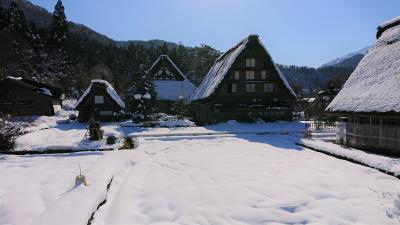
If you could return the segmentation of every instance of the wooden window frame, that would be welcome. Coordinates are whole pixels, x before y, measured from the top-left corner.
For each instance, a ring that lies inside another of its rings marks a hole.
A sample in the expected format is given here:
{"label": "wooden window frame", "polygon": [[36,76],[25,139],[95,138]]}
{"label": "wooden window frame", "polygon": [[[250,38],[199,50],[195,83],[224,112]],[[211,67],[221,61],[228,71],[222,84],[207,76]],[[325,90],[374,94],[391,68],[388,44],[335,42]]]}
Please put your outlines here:
{"label": "wooden window frame", "polygon": [[252,68],[256,67],[256,59],[254,58],[246,58],[246,67],[251,67]]}
{"label": "wooden window frame", "polygon": [[255,71],[253,70],[247,70],[246,73],[246,80],[255,80]]}
{"label": "wooden window frame", "polygon": [[[256,91],[256,89],[255,91],[256,87],[255,83],[247,83],[245,86],[246,93],[255,93]],[[253,87],[251,88],[248,87]]]}
{"label": "wooden window frame", "polygon": [[104,104],[104,96],[102,95],[95,95],[94,98],[94,103],[97,105]]}
{"label": "wooden window frame", "polygon": [[261,72],[261,76],[260,76],[262,80],[266,80],[267,79],[267,75],[266,70],[262,70]]}
{"label": "wooden window frame", "polygon": [[264,83],[263,88],[265,93],[273,93],[274,89],[274,84],[272,83]]}

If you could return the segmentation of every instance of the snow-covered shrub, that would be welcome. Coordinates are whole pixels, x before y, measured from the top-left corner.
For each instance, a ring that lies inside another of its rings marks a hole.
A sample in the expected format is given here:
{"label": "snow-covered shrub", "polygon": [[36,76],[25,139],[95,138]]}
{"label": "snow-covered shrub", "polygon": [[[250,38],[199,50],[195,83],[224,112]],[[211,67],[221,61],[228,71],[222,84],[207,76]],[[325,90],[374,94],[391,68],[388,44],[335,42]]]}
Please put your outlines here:
{"label": "snow-covered shrub", "polygon": [[118,137],[116,137],[112,135],[112,136],[107,137],[107,140],[106,141],[107,145],[112,145],[116,143],[118,139],[116,138]]}
{"label": "snow-covered shrub", "polygon": [[69,114],[69,118],[71,121],[75,121],[77,118],[76,114]]}
{"label": "snow-covered shrub", "polygon": [[5,117],[0,117],[0,151],[10,151],[14,150],[15,146],[16,139],[20,133],[20,129],[12,124],[11,122],[7,121]]}
{"label": "snow-covered shrub", "polygon": [[124,143],[122,147],[120,148],[123,149],[133,149],[138,147],[138,143],[137,138],[133,137],[134,138],[130,137],[126,137],[124,140]]}
{"label": "snow-covered shrub", "polygon": [[97,141],[103,139],[103,131],[100,126],[100,123],[96,121],[92,120],[90,120],[89,123],[89,139],[92,141]]}

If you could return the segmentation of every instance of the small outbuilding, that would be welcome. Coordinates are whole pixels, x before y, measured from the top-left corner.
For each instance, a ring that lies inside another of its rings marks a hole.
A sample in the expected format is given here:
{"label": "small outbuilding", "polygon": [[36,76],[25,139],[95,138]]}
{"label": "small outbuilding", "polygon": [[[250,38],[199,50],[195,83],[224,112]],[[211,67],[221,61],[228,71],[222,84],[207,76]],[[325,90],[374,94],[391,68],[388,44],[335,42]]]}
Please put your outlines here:
{"label": "small outbuilding", "polygon": [[400,155],[400,16],[384,23],[378,27],[377,40],[344,85],[342,90],[338,94],[334,100],[329,104],[326,110],[331,113],[339,117],[344,117],[343,120],[347,120],[345,130],[341,139],[349,145],[360,149],[364,149],[381,153],[386,153]]}
{"label": "small outbuilding", "polygon": [[61,89],[47,84],[23,78],[8,77],[0,81],[0,113],[12,116],[52,116],[61,109]]}
{"label": "small outbuilding", "polygon": [[190,96],[192,95],[196,88],[187,78],[184,74],[176,65],[167,55],[160,55],[156,61],[152,65],[148,72],[152,77],[155,88],[157,95],[157,105],[158,111],[163,112],[169,112],[173,103],[181,96],[185,98],[188,101],[190,101]]}
{"label": "small outbuilding", "polygon": [[87,122],[92,118],[97,121],[106,122],[115,121],[119,119],[124,112],[125,104],[121,98],[114,89],[111,84],[104,80],[92,80],[90,85],[88,88],[77,101],[75,108],[79,112],[78,119],[79,122]]}
{"label": "small outbuilding", "polygon": [[193,116],[197,123],[214,123],[228,120],[249,121],[253,121],[257,119],[262,119],[266,121],[288,120],[292,120],[293,103],[297,96],[286,79],[272,59],[264,46],[259,39],[258,35],[250,35],[218,58],[192,96],[193,110]]}

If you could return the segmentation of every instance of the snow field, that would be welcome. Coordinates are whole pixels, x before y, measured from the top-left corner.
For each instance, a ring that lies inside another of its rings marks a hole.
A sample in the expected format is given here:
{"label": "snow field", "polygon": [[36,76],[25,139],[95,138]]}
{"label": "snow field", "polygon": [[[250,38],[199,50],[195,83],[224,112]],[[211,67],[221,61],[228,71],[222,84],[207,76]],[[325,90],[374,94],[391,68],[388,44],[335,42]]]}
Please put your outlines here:
{"label": "snow field", "polygon": [[[57,123],[51,120],[48,124],[49,129],[38,130],[21,136],[17,138],[17,145],[16,150],[22,151],[27,150],[34,150],[38,151],[47,150],[77,150],[100,149],[117,149],[123,144],[123,137],[129,136],[152,135],[166,135],[189,134],[215,133],[224,132],[274,132],[278,133],[283,132],[304,132],[304,124],[300,122],[283,122],[267,123],[261,122],[254,124],[238,123],[235,121],[230,121],[226,123],[202,127],[182,127],[168,128],[164,127],[156,128],[148,128],[128,127],[126,122],[118,123],[102,123],[100,128],[104,130],[104,140],[98,141],[89,141],[84,138],[87,124],[72,122],[67,124]],[[159,125],[166,126],[192,126],[192,122],[185,120],[181,120],[175,121],[170,119],[165,121],[161,121]],[[107,145],[105,138],[112,135],[119,138],[117,143],[113,145]],[[47,122],[39,123],[40,126],[46,126]],[[41,117],[37,120],[47,121]]]}
{"label": "snow field", "polygon": [[55,201],[61,197],[73,187],[75,176],[79,174],[79,163],[83,171],[103,155],[100,153],[75,153],[73,154],[63,154],[27,156],[10,156],[0,155],[0,224],[27,225],[38,215],[50,207]]}
{"label": "snow field", "polygon": [[110,224],[235,224],[399,224],[396,220],[387,216],[393,207],[399,187],[399,180],[372,169],[357,165],[296,146],[294,142],[295,137],[283,136],[241,135],[234,137],[163,138],[159,140],[155,138],[142,138],[139,150],[146,154],[145,160],[136,164],[123,181],[110,189],[108,203],[96,213],[93,223],[97,225]]}
{"label": "snow field", "polygon": [[32,225],[39,225],[70,224],[87,224],[91,214],[96,211],[98,206],[107,196],[107,186],[112,178],[120,179],[135,165],[135,161],[140,161],[141,155],[139,152],[129,151],[118,151],[114,152],[108,152],[103,154],[103,157],[99,158],[96,162],[89,166],[83,173],[86,177],[88,184],[88,186],[81,185],[77,187],[73,187],[33,221]]}

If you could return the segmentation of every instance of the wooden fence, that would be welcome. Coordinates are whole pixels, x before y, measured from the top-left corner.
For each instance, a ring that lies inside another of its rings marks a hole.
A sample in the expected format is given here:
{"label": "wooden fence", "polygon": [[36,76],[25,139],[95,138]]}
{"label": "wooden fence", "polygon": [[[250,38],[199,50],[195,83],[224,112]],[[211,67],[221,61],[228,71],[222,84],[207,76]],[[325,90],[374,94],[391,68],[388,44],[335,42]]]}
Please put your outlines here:
{"label": "wooden fence", "polygon": [[347,137],[347,141],[351,146],[360,147],[367,147],[373,149],[373,148],[380,149],[385,149],[397,151],[400,151],[400,127],[394,126],[376,125],[353,123],[347,123],[346,128]]}
{"label": "wooden fence", "polygon": [[336,128],[336,127],[335,123],[330,123],[322,121],[308,121],[305,123],[306,129],[307,130],[335,130]]}

